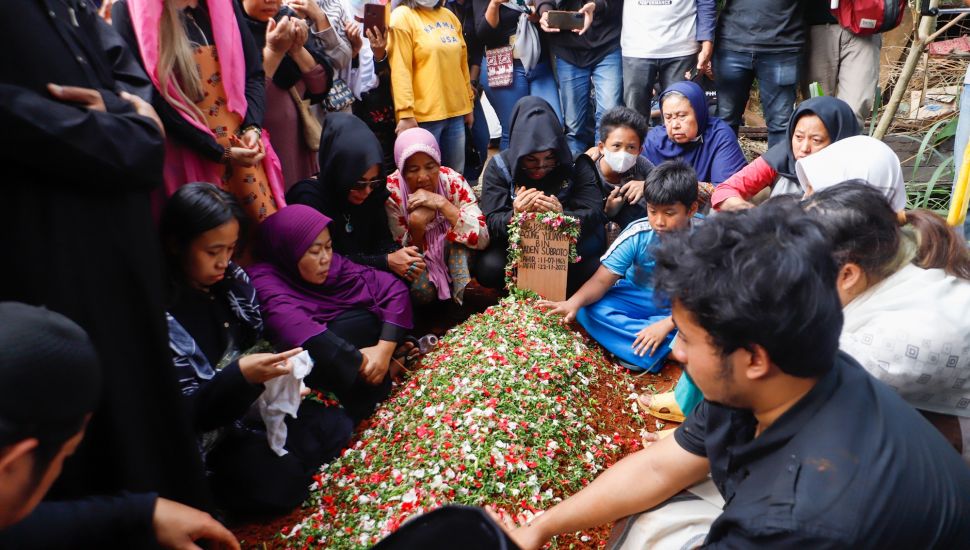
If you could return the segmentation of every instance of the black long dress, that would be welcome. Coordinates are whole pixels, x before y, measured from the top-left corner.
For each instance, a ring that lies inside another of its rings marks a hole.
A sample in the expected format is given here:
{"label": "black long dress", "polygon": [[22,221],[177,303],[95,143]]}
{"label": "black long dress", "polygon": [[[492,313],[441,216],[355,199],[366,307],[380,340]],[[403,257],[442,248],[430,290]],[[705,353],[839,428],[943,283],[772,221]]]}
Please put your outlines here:
{"label": "black long dress", "polygon": [[[161,184],[165,144],[157,127],[114,92],[122,88],[114,75],[122,73],[127,89],[144,89],[149,82],[120,41],[84,0],[6,1],[0,31],[5,43],[0,52],[0,160],[5,169],[0,222],[0,249],[5,254],[0,275],[0,299],[42,305],[66,315],[87,330],[100,355],[104,376],[101,400],[78,452],[68,460],[54,493],[60,497],[121,491],[153,491],[191,505],[207,508],[210,501],[194,439],[182,406],[167,343],[166,327],[161,298],[162,286],[160,254],[149,208],[149,192]],[[98,112],[56,101],[46,92],[47,83],[100,89],[107,112]]]}
{"label": "black long dress", "polygon": [[[382,164],[383,153],[379,141],[363,120],[348,113],[329,113],[326,118],[322,132],[319,159],[320,172],[317,178],[304,180],[294,185],[286,194],[287,204],[303,204],[315,209],[334,220],[330,227],[334,251],[359,264],[389,272],[387,256],[401,247],[393,241],[384,206],[389,193],[384,182],[375,188],[361,205],[354,205],[348,202],[347,197],[351,189],[372,166]],[[377,179],[383,179],[386,173],[382,169]]]}

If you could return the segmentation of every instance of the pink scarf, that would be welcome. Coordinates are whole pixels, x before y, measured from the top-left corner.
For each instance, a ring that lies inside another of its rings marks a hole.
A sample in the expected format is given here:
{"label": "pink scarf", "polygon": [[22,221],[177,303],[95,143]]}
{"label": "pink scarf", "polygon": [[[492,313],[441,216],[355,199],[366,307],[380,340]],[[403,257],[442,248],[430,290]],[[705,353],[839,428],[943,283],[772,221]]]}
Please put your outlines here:
{"label": "pink scarf", "polygon": [[[425,237],[427,245],[425,256],[429,279],[435,285],[439,300],[451,299],[451,280],[444,257],[444,250],[448,228],[448,220],[438,211],[435,217],[426,227]],[[419,152],[426,153],[440,165],[440,152],[438,144],[432,134],[423,128],[412,128],[401,133],[396,140],[394,148],[394,158],[396,163],[402,204],[406,211],[409,194],[408,186],[403,174],[404,165],[409,157]],[[447,185],[444,177],[439,169],[437,193],[447,198]],[[407,215],[404,222],[408,221]]]}
{"label": "pink scarf", "polygon": [[[244,119],[247,109],[245,90],[246,68],[241,36],[232,0],[207,0],[206,5],[210,15],[213,37],[223,75],[223,83],[227,97],[227,108]],[[160,23],[166,0],[127,0],[128,6],[135,35],[146,71],[156,89],[160,89],[158,70],[160,51]],[[169,196],[185,183],[204,180],[218,185],[219,179],[216,167],[190,150],[169,139],[166,144],[166,158],[164,176],[166,192]],[[282,173],[280,162],[270,143],[269,134],[265,130],[263,140],[266,152],[263,163],[272,193],[280,209],[285,206]],[[182,117],[199,130],[215,137],[213,131],[179,110]],[[170,94],[175,95],[173,82],[169,82]]]}

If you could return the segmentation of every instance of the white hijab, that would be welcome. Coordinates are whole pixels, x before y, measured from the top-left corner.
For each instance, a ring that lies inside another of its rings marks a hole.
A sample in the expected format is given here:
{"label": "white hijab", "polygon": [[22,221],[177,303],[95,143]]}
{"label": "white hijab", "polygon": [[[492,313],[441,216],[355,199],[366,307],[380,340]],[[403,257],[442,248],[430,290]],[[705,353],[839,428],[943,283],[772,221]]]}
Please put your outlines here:
{"label": "white hijab", "polygon": [[904,210],[906,205],[906,195],[905,184],[899,159],[893,150],[880,140],[867,136],[854,136],[840,140],[809,156],[797,161],[796,172],[800,185],[806,189],[808,184],[816,192],[851,179],[860,179],[865,181],[884,195],[895,211]]}

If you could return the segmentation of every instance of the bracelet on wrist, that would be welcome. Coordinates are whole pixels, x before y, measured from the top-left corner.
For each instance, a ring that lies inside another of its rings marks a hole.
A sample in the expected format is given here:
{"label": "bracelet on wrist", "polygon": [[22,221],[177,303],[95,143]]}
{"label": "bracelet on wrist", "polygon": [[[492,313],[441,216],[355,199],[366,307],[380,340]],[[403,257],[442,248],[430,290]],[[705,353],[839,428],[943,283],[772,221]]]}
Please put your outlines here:
{"label": "bracelet on wrist", "polygon": [[223,163],[227,163],[231,162],[232,157],[231,152],[231,148],[230,146],[226,146],[225,148],[221,159]]}

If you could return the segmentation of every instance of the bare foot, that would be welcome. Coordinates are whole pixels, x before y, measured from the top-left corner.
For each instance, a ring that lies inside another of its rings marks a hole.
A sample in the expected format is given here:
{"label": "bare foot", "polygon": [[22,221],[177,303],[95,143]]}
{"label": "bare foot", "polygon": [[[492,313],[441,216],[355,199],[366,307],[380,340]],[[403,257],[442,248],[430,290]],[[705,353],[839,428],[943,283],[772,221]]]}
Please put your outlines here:
{"label": "bare foot", "polygon": [[677,428],[669,428],[655,432],[642,432],[642,443],[645,448],[663,439],[672,435]]}
{"label": "bare foot", "polygon": [[406,340],[399,345],[395,350],[390,361],[390,373],[392,378],[396,378],[403,372],[411,372],[416,364],[421,355],[419,348],[411,340]]}
{"label": "bare foot", "polygon": [[653,395],[643,393],[638,395],[637,400],[638,404],[646,413],[665,421],[678,422],[683,422],[685,418],[676,401],[673,391],[661,393]]}
{"label": "bare foot", "polygon": [[637,398],[638,403],[643,410],[648,411],[650,407],[652,400],[652,395],[640,393]]}

